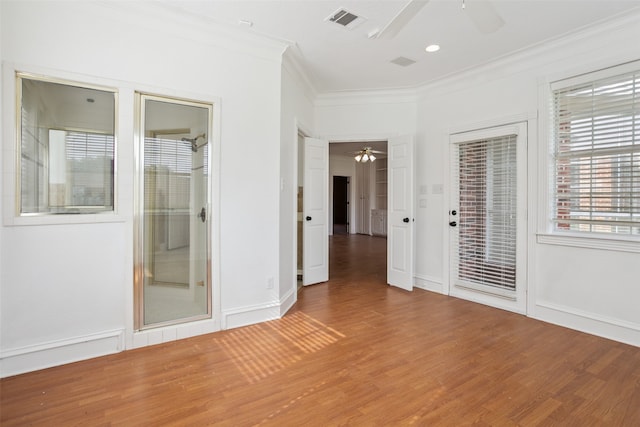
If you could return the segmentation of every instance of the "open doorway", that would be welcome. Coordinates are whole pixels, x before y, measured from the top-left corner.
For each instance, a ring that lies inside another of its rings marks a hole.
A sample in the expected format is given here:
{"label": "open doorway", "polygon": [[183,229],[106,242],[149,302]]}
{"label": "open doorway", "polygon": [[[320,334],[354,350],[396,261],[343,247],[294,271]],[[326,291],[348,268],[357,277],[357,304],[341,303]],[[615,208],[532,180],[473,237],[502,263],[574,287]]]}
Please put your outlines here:
{"label": "open doorway", "polygon": [[[330,142],[329,149],[330,192],[329,196],[331,225],[330,233],[329,256],[333,265],[341,265],[345,263],[353,265],[363,261],[363,257],[369,257],[369,252],[362,247],[377,248],[371,262],[386,264],[386,223],[387,197],[387,141],[351,141],[349,142]],[[367,147],[374,156],[364,161],[361,155],[357,162],[358,154]],[[336,279],[342,270],[329,268],[330,281]]]}
{"label": "open doorway", "polygon": [[[359,234],[386,237],[386,230],[385,223],[387,207],[387,141],[359,141],[357,142],[331,142],[329,146],[330,194],[330,218],[332,218],[332,234]],[[365,147],[374,155],[366,161],[359,154]],[[344,194],[345,184],[349,194]],[[348,221],[347,233],[343,231]],[[360,161],[355,160],[358,156]]]}
{"label": "open doorway", "polygon": [[[319,236],[324,233],[324,239],[329,238],[329,258],[333,239],[342,237],[348,240],[356,234],[366,239],[377,239],[386,249],[387,221],[387,182],[388,178],[387,161],[387,141],[329,142],[328,147],[326,170],[329,174],[321,180],[329,186],[328,193],[309,187],[306,179],[321,175],[315,168],[311,162],[320,158],[320,150],[313,155],[311,149],[315,151],[313,138],[306,138],[300,134],[298,140],[297,225],[297,275],[298,287],[326,281],[332,275],[328,267],[323,280],[314,280],[306,274],[308,269],[314,267],[313,262],[306,267],[307,253],[319,252],[319,248],[307,245],[308,240],[319,241],[315,238],[307,237],[308,230],[304,227],[318,216],[317,212],[307,211],[306,205],[309,201],[310,207],[323,204],[322,199],[328,206],[324,231],[316,230]],[[362,254],[354,253],[348,255],[361,260]],[[357,155],[364,150],[369,156]]]}
{"label": "open doorway", "polygon": [[349,234],[349,190],[350,178],[346,176],[333,176],[333,219],[332,223],[333,227],[333,234]]}
{"label": "open doorway", "polygon": [[[299,183],[298,196],[302,195],[303,212],[295,212],[303,222],[303,231],[297,233],[303,242],[298,241],[298,247],[302,247],[302,285],[310,285],[333,279],[328,262],[321,265],[323,272],[321,280],[310,280],[306,266],[316,267],[311,263],[304,262],[309,252],[322,253],[325,261],[331,255],[332,241],[337,238],[351,239],[355,233],[383,241],[387,254],[387,284],[409,290],[413,289],[413,236],[414,232],[413,191],[413,163],[415,148],[413,135],[403,135],[380,141],[330,141],[305,138],[298,148],[298,177],[318,178],[308,182],[319,188],[313,189],[305,182]],[[348,234],[333,235],[334,202],[334,179],[336,177],[350,177],[349,185]],[[308,232],[304,225],[317,217],[325,219],[324,229],[315,228],[315,239],[307,238]],[[309,198],[313,199],[313,206],[324,206],[320,216],[305,207]],[[362,256],[355,251],[354,255],[356,263],[362,263]],[[314,156],[309,149],[315,144],[319,144]],[[343,262],[352,262],[351,257]],[[363,161],[366,152],[367,162]],[[327,248],[327,236],[330,243]]]}

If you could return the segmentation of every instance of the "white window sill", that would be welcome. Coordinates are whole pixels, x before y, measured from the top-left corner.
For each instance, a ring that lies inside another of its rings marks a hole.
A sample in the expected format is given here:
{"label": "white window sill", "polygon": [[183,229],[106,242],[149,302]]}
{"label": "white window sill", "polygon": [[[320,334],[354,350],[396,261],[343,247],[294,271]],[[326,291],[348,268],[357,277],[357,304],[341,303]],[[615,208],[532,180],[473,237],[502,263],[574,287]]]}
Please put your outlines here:
{"label": "white window sill", "polygon": [[80,214],[41,214],[17,216],[6,218],[4,226],[27,226],[50,225],[77,224],[113,223],[120,222],[124,222],[125,218],[118,214],[113,212],[104,212],[102,213]]}
{"label": "white window sill", "polygon": [[547,233],[537,233],[537,244],[544,244],[595,249],[627,252],[640,253],[640,238],[616,236],[601,236],[585,235],[565,233],[557,233],[553,234]]}

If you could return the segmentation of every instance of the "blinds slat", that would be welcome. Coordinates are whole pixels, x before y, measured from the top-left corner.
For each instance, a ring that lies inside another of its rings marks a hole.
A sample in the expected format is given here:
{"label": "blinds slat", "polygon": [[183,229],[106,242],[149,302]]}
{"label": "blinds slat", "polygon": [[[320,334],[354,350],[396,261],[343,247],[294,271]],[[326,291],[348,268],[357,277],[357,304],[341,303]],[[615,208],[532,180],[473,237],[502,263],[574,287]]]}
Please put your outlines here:
{"label": "blinds slat", "polygon": [[515,250],[516,228],[515,214],[516,198],[516,135],[476,141],[469,141],[456,144],[456,151],[454,169],[457,173],[454,179],[458,190],[459,225],[456,241],[454,257],[458,281],[511,290],[515,289]]}
{"label": "blinds slat", "polygon": [[585,84],[576,85],[554,90],[553,95],[554,136],[555,144],[553,168],[550,175],[554,178],[553,197],[553,221],[557,230],[568,230],[631,234],[640,234],[640,218],[638,214],[640,195],[640,95],[640,72],[636,71],[601,79]]}

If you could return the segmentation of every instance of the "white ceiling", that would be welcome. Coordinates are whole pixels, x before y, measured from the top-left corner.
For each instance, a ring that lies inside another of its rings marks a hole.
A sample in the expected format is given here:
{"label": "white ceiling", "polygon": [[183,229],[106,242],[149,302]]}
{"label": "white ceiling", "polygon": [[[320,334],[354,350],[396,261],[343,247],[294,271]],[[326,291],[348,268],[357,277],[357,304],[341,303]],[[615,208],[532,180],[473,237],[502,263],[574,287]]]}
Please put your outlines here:
{"label": "white ceiling", "polygon": [[[343,0],[211,0],[207,1],[179,0],[162,1],[189,16],[197,16],[211,23],[288,42],[318,93],[326,92],[415,87],[483,64],[614,17],[628,13],[640,7],[640,0],[490,0],[491,4],[506,24],[491,34],[483,34],[471,21],[468,11],[475,4],[488,0],[465,0],[467,9],[462,8],[463,0],[430,0],[403,28],[393,40],[369,39],[367,35],[373,31],[382,28],[407,4],[408,0]],[[325,20],[340,8],[344,8],[367,19],[351,31]],[[402,67],[388,62],[399,56],[403,56],[416,61],[412,66]],[[440,52],[429,54],[423,49],[430,43],[438,43],[441,47]],[[251,21],[252,26],[239,24],[240,20]]]}

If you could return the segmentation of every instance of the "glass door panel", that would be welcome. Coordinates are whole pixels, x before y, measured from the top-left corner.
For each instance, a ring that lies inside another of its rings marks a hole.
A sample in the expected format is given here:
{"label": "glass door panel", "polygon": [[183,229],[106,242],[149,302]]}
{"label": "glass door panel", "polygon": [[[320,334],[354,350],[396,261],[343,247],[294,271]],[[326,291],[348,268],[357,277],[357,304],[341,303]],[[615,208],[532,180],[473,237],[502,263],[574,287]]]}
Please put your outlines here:
{"label": "glass door panel", "polygon": [[196,320],[211,317],[210,280],[208,276],[209,188],[208,153],[212,111],[212,105],[168,99],[141,94],[141,167],[138,228],[137,291],[137,329]]}

